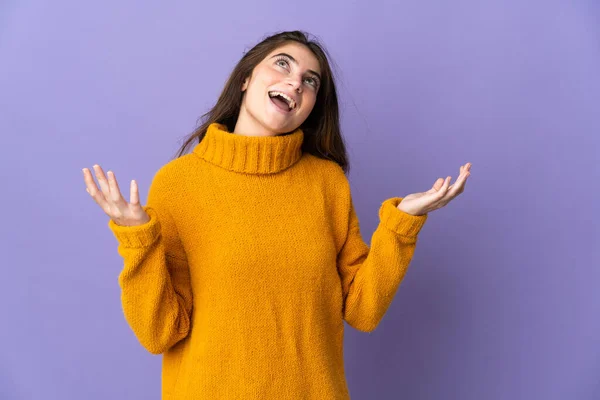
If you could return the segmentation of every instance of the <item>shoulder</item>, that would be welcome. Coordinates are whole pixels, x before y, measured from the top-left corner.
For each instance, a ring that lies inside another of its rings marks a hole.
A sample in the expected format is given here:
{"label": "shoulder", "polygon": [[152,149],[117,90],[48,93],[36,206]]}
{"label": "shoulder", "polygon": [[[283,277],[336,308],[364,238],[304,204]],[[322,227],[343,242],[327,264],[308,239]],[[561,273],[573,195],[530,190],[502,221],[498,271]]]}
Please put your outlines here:
{"label": "shoulder", "polygon": [[158,203],[162,205],[171,204],[176,204],[180,199],[181,194],[184,192],[185,184],[189,178],[195,160],[192,155],[187,154],[177,158],[173,159],[165,163],[156,170],[152,176],[148,191],[148,202],[154,204]]}
{"label": "shoulder", "polygon": [[334,161],[327,159],[321,158],[309,153],[306,153],[305,156],[309,165],[314,173],[320,176],[322,176],[334,182],[343,183],[348,182],[347,176],[340,165]]}
{"label": "shoulder", "polygon": [[186,154],[182,156],[171,160],[159,167],[155,172],[152,180],[154,184],[165,185],[169,186],[181,182],[189,173],[190,169],[194,167],[195,161],[195,157],[191,154]]}
{"label": "shoulder", "polygon": [[315,180],[319,182],[336,197],[346,197],[350,196],[350,183],[346,174],[340,165],[334,161],[328,159],[324,159],[308,153],[306,155],[308,163],[310,167],[310,172],[311,180]]}

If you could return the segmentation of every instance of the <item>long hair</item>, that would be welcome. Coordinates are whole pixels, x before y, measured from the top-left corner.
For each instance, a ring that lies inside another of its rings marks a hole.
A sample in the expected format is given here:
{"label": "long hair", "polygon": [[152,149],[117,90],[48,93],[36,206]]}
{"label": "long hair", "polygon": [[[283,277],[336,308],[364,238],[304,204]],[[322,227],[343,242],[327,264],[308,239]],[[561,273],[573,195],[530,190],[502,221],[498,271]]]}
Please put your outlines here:
{"label": "long hair", "polygon": [[340,128],[338,99],[332,71],[324,47],[315,40],[308,40],[308,34],[301,31],[287,31],[275,34],[264,39],[247,52],[243,56],[231,73],[214,107],[200,118],[201,122],[200,126],[184,139],[184,143],[177,152],[176,158],[181,157],[192,143],[200,143],[205,135],[209,125],[216,122],[225,125],[230,132],[234,130],[240,111],[244,93],[241,89],[244,80],[250,76],[255,68],[266,56],[279,47],[289,42],[297,42],[307,47],[315,56],[319,62],[321,70],[321,83],[313,110],[300,127],[304,133],[304,140],[302,146],[302,150],[320,158],[332,160],[338,164],[346,174],[350,171],[347,152]]}

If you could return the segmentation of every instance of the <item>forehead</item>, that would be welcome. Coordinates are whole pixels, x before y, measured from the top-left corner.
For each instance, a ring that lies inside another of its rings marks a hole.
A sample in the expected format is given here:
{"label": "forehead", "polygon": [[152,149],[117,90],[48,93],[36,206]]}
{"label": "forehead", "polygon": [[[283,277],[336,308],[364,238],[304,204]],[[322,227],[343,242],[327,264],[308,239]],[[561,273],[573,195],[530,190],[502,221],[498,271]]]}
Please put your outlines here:
{"label": "forehead", "polygon": [[310,49],[299,43],[291,43],[287,43],[275,49],[266,57],[265,61],[269,61],[274,56],[280,53],[286,53],[293,57],[298,63],[299,68],[307,70],[313,70],[321,74],[319,61]]}

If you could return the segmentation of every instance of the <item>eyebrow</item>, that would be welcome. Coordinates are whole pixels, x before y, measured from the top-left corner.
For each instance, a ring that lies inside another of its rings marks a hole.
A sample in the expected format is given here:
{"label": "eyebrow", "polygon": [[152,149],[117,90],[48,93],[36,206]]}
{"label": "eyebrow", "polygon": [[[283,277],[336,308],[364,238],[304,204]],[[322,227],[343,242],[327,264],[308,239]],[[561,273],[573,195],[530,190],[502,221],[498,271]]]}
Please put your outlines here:
{"label": "eyebrow", "polygon": [[[275,55],[270,58],[274,58],[280,56],[284,56],[288,58],[294,63],[297,65],[298,65],[298,63],[296,59],[290,55],[286,53],[279,53]],[[308,69],[310,70],[307,71],[314,75],[320,80],[322,80],[320,74],[313,70]]]}

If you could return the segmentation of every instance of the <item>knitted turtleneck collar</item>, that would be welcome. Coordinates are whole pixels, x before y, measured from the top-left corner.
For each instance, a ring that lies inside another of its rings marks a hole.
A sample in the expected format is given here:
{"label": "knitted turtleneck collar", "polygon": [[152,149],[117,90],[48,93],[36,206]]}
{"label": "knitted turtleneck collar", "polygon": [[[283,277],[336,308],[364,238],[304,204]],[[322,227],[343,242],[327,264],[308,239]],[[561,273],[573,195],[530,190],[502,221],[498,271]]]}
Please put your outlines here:
{"label": "knitted turtleneck collar", "polygon": [[194,147],[193,152],[203,159],[213,164],[232,171],[253,174],[267,174],[279,172],[289,167],[298,161],[302,155],[302,146],[304,135],[302,130],[298,129],[289,134],[273,136],[248,136],[230,133],[225,125],[213,122],[208,128],[203,140]]}

